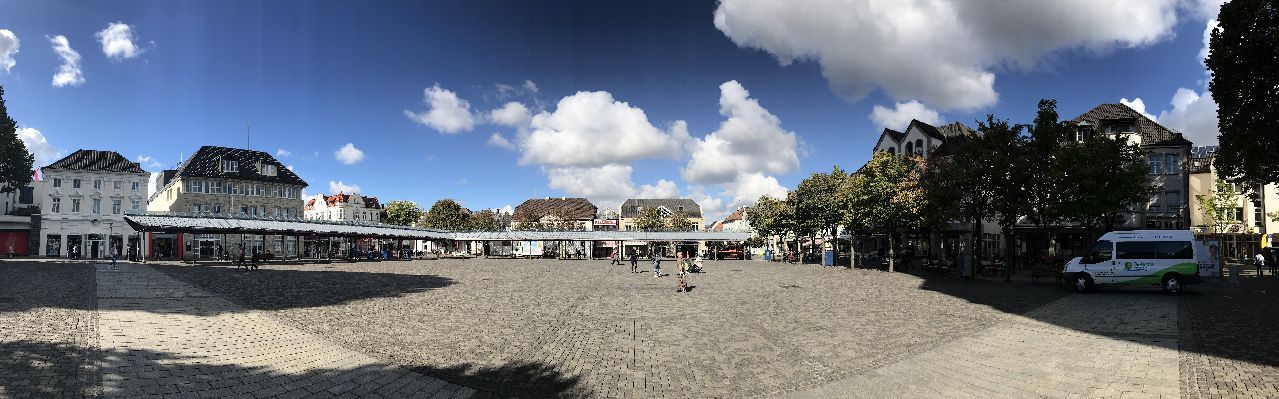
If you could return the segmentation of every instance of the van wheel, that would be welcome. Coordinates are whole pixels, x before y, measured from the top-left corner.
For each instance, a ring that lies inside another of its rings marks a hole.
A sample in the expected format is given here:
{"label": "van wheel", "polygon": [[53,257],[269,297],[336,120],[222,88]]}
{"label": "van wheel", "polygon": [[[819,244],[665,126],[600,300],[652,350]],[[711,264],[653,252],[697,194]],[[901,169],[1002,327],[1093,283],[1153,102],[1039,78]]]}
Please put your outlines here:
{"label": "van wheel", "polygon": [[1082,272],[1078,272],[1080,273],[1075,273],[1073,280],[1073,286],[1075,291],[1081,293],[1087,292],[1092,288],[1093,282],[1089,274]]}
{"label": "van wheel", "polygon": [[1169,295],[1179,295],[1185,289],[1182,281],[1180,275],[1173,273],[1165,276],[1162,282],[1162,287],[1165,293]]}

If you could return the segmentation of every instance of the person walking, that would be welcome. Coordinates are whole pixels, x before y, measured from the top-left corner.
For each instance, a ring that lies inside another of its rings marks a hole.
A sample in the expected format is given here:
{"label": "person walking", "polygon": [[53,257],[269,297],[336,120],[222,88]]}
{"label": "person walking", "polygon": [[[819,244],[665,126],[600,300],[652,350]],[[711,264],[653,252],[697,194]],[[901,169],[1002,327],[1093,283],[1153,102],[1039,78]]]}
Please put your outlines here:
{"label": "person walking", "polygon": [[111,270],[117,270],[117,262],[118,250],[116,246],[112,245],[110,250],[111,266]]}
{"label": "person walking", "polygon": [[1279,276],[1279,259],[1276,255],[1272,247],[1270,254],[1271,254],[1270,259],[1268,263],[1270,272],[1272,277]]}
{"label": "person walking", "polygon": [[660,257],[653,253],[652,258],[654,273],[654,277],[660,277],[661,273],[660,268],[661,268],[660,261]]}
{"label": "person walking", "polygon": [[636,253],[634,251],[630,254],[630,258],[631,272],[634,273],[638,273],[637,266],[638,261],[638,257]]}
{"label": "person walking", "polygon": [[1254,258],[1254,265],[1256,269],[1258,276],[1259,277],[1263,275],[1263,267],[1265,264],[1265,258],[1259,251]]}

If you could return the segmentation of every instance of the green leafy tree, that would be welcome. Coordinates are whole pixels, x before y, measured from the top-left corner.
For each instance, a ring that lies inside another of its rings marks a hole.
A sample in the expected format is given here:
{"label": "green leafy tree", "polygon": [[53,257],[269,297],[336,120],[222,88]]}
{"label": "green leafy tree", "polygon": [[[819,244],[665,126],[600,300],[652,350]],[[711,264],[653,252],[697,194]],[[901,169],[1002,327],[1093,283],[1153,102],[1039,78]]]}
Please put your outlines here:
{"label": "green leafy tree", "polygon": [[1059,152],[1059,157],[1063,165],[1069,165],[1059,177],[1063,188],[1062,209],[1064,218],[1077,222],[1089,230],[1095,238],[1099,229],[1113,230],[1117,222],[1122,220],[1122,216],[1145,205],[1155,191],[1147,175],[1148,165],[1145,160],[1145,152],[1138,146],[1121,137],[1117,138],[1099,134],[1088,138],[1081,142],[1066,144]]}
{"label": "green leafy tree", "polygon": [[1196,195],[1195,199],[1199,206],[1202,213],[1213,233],[1223,233],[1232,222],[1239,223],[1234,218],[1234,210],[1239,205],[1240,195],[1228,182],[1222,179],[1216,179],[1213,195]]}
{"label": "green leafy tree", "polygon": [[848,178],[848,174],[836,165],[830,173],[814,173],[809,177],[801,181],[795,190],[788,194],[794,214],[796,223],[805,236],[809,236],[819,233],[832,237],[836,235],[836,230],[842,219],[840,189]]}
{"label": "green leafy tree", "polygon": [[1279,136],[1272,133],[1279,124],[1279,59],[1279,6],[1274,0],[1234,0],[1222,5],[1218,17],[1218,27],[1211,32],[1209,45],[1210,53],[1204,63],[1213,75],[1208,87],[1218,107],[1218,125],[1220,133],[1220,149],[1214,162],[1219,174],[1237,182],[1247,183],[1243,187],[1260,187],[1266,183],[1279,183],[1279,158],[1274,157],[1279,151]]}
{"label": "green leafy tree", "polygon": [[450,230],[462,230],[466,228],[469,217],[469,212],[454,200],[450,199],[443,199],[436,202],[425,215],[421,223],[423,227],[435,229]]}
{"label": "green leafy tree", "polygon": [[1073,125],[1059,121],[1059,115],[1056,110],[1057,100],[1042,99],[1038,104],[1038,112],[1029,132],[1030,136],[1023,154],[1032,161],[1025,162],[1023,166],[1029,175],[1025,185],[1025,195],[1029,208],[1026,214],[1030,221],[1035,224],[1037,229],[1042,231],[1046,225],[1058,223],[1064,218],[1061,212],[1063,187],[1059,178],[1063,173],[1066,166],[1061,164],[1058,153],[1065,144],[1073,140],[1075,129]]}
{"label": "green leafy tree", "polygon": [[5,103],[3,86],[0,86],[0,158],[0,193],[8,194],[11,198],[17,190],[28,185],[34,173],[34,157],[28,151],[25,145],[17,135],[17,124],[9,115]]}
{"label": "green leafy tree", "polygon": [[471,215],[468,220],[469,228],[470,230],[481,231],[496,231],[501,230],[501,222],[498,218],[498,215],[492,210],[485,209]]}
{"label": "green leafy tree", "polygon": [[416,204],[410,201],[399,200],[388,203],[386,207],[387,219],[387,224],[406,226],[410,225],[422,218],[423,212]]}
{"label": "green leafy tree", "polygon": [[900,202],[914,208],[910,211],[918,215],[917,230],[928,234],[930,253],[937,254],[938,250],[936,237],[943,229],[949,229],[951,222],[959,220],[962,216],[954,205],[964,189],[959,185],[962,171],[953,161],[951,157],[935,154],[926,158],[911,158],[914,164],[900,188]]}
{"label": "green leafy tree", "polygon": [[644,207],[639,210],[639,213],[635,219],[635,228],[639,231],[657,231],[665,229],[667,225],[664,217],[660,209],[656,207]]}
{"label": "green leafy tree", "polygon": [[1019,218],[1031,211],[1027,198],[1027,187],[1033,177],[1028,165],[1038,160],[1026,156],[1028,141],[1022,133],[1024,126],[1011,124],[1006,120],[999,120],[989,114],[985,123],[979,123],[979,137],[975,139],[984,142],[981,148],[988,152],[983,158],[989,162],[980,168],[990,175],[990,208],[999,224],[1005,242],[1004,249],[1009,261],[1005,280],[1009,281],[1016,262],[1013,249],[1015,244],[1014,227]]}
{"label": "green leafy tree", "polygon": [[668,225],[669,229],[676,231],[695,231],[697,228],[696,224],[690,218],[687,213],[681,211],[674,214],[669,218]]}
{"label": "green leafy tree", "polygon": [[852,226],[864,226],[872,232],[884,234],[888,237],[889,271],[895,270],[895,236],[900,230],[917,227],[920,223],[919,212],[919,196],[906,191],[907,185],[904,183],[910,174],[915,160],[880,151],[866,165],[849,179],[848,183],[840,186],[843,191],[840,195],[845,198],[849,206],[844,209],[843,217],[846,224]]}
{"label": "green leafy tree", "polygon": [[755,205],[746,209],[745,214],[756,234],[760,239],[760,246],[770,242],[769,237],[784,235],[787,231],[786,223],[787,213],[785,202],[768,196],[760,196]]}

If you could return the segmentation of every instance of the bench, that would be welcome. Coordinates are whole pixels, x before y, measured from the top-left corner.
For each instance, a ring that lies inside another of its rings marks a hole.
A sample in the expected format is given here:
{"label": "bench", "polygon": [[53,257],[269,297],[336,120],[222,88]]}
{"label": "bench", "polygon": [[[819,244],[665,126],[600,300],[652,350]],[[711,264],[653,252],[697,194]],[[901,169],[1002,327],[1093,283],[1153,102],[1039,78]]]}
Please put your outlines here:
{"label": "bench", "polygon": [[1060,285],[1064,278],[1060,267],[1052,265],[1042,265],[1030,269],[1028,274],[1032,281],[1032,282],[1036,282],[1038,277],[1054,277],[1059,285]]}

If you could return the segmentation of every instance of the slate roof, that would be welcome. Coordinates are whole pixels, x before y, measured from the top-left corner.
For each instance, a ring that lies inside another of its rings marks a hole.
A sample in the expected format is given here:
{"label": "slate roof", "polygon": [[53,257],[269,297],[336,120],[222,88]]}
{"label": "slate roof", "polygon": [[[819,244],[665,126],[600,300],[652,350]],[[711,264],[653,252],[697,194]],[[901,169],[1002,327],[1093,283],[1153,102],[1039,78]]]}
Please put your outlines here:
{"label": "slate roof", "polygon": [[1167,145],[1176,146],[1191,146],[1191,142],[1183,137],[1181,133],[1175,132],[1146,117],[1139,112],[1121,103],[1111,103],[1107,104],[1101,104],[1075,118],[1073,122],[1080,123],[1085,122],[1100,127],[1103,121],[1131,119],[1136,121],[1138,133],[1142,139],[1142,146],[1163,146]]}
{"label": "slate roof", "polygon": [[905,138],[905,133],[890,129],[885,128],[881,134],[881,136],[886,135],[890,137],[895,142],[899,143]]}
{"label": "slate roof", "polygon": [[584,198],[546,198],[542,199],[530,199],[515,208],[513,216],[514,220],[539,220],[546,216],[560,213],[575,220],[586,220],[593,219],[597,211],[597,207]]}
{"label": "slate roof", "polygon": [[911,127],[916,127],[926,135],[939,140],[945,140],[946,137],[936,127],[912,118],[905,131],[909,131]]}
{"label": "slate roof", "polygon": [[[260,151],[214,146],[202,146],[198,151],[185,161],[177,171],[177,175],[184,178],[191,177],[206,177],[229,178],[251,181],[308,186],[306,182],[268,153]],[[222,172],[219,159],[236,160],[239,164],[238,172]],[[276,166],[277,172],[276,176],[267,176],[259,173],[255,166],[260,163]]]}
{"label": "slate roof", "polygon": [[682,211],[690,217],[702,217],[702,212],[700,207],[696,202],[691,199],[683,198],[673,198],[669,199],[627,199],[621,207],[621,218],[634,218],[639,216],[639,208],[644,207],[664,207],[672,212],[678,212]]}
{"label": "slate roof", "polygon": [[364,205],[367,208],[374,209],[378,209],[382,208],[382,207],[379,201],[376,197],[363,197]]}
{"label": "slate roof", "polygon": [[100,150],[87,150],[81,149],[41,169],[46,170],[74,170],[120,172],[142,174],[147,174],[137,162],[133,162],[117,152]]}
{"label": "slate roof", "polygon": [[1189,173],[1204,173],[1211,172],[1211,168],[1219,148],[1218,146],[1198,146],[1192,147],[1189,168]]}

